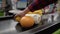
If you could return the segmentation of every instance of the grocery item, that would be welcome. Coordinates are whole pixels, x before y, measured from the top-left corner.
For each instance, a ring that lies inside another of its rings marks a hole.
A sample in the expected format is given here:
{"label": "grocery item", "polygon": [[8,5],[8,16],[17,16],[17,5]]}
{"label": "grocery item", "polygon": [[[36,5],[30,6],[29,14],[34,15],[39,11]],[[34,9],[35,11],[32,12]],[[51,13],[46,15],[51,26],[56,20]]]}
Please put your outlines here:
{"label": "grocery item", "polygon": [[33,12],[33,14],[37,14],[42,15],[43,11],[41,10],[37,10]]}
{"label": "grocery item", "polygon": [[44,9],[44,13],[52,13],[53,12],[55,8],[54,9],[55,5],[56,4],[51,4],[43,8]]}
{"label": "grocery item", "polygon": [[33,14],[33,12],[29,12],[26,14]]}
{"label": "grocery item", "polygon": [[20,21],[21,17],[17,16],[16,18],[15,16],[15,19],[18,23]]}
{"label": "grocery item", "polygon": [[42,24],[40,23],[41,19],[41,15],[37,14],[27,14],[24,16],[32,16],[30,17],[34,18],[35,24],[40,24],[38,23]]}
{"label": "grocery item", "polygon": [[58,3],[56,5],[57,9],[56,7],[58,13],[60,13],[60,0],[58,0]]}
{"label": "grocery item", "polygon": [[29,28],[33,26],[34,24],[34,19],[30,16],[25,16],[21,18],[20,22],[21,26],[25,28]]}

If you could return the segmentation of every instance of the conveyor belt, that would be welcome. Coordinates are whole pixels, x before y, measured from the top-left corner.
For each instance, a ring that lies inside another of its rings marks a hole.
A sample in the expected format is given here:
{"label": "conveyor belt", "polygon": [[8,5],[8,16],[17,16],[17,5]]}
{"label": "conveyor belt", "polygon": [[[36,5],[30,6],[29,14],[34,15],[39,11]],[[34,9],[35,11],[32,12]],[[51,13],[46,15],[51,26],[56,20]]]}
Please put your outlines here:
{"label": "conveyor belt", "polygon": [[54,21],[50,23],[46,22],[44,25],[38,26],[37,27],[26,31],[20,32],[17,31],[16,28],[15,28],[18,22],[14,21],[13,19],[5,20],[0,21],[0,34],[33,34],[39,32],[48,28],[59,23],[60,23],[59,19],[60,21],[60,16],[59,16],[57,21]]}

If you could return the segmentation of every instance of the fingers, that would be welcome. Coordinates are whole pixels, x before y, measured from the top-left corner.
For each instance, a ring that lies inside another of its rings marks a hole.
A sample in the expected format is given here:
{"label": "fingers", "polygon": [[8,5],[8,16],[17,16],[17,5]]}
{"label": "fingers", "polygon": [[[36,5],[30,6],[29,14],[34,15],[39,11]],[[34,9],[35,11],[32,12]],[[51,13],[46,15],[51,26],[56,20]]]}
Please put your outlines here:
{"label": "fingers", "polygon": [[17,13],[14,17],[14,20],[19,22],[20,18],[21,18],[19,14],[18,16]]}

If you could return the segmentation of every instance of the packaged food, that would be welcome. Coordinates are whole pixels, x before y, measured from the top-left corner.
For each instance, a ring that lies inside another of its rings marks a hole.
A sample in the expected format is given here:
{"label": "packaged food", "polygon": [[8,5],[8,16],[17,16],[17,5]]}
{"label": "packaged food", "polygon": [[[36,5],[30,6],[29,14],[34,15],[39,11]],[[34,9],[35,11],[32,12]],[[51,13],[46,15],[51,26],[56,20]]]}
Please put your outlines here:
{"label": "packaged food", "polygon": [[41,16],[38,14],[27,14],[24,16],[30,16],[34,18],[35,22],[35,24],[39,24],[41,20]]}

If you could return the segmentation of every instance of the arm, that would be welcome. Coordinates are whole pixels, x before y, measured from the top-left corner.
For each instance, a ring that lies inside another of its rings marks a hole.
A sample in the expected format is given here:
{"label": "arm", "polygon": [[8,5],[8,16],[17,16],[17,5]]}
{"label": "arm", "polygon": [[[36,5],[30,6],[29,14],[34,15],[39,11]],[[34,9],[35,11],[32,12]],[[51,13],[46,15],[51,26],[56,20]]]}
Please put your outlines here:
{"label": "arm", "polygon": [[[18,14],[21,18],[22,17],[30,11],[33,12],[33,11],[41,9],[48,5],[56,2],[58,0],[34,0],[33,3],[31,3],[25,10],[24,9],[22,13]],[[17,15],[16,14],[16,16],[17,16]]]}
{"label": "arm", "polygon": [[23,11],[26,13],[30,11],[32,11],[33,13],[33,11],[41,9],[48,5],[56,2],[57,1],[59,0],[34,0],[33,3],[32,3]]}

